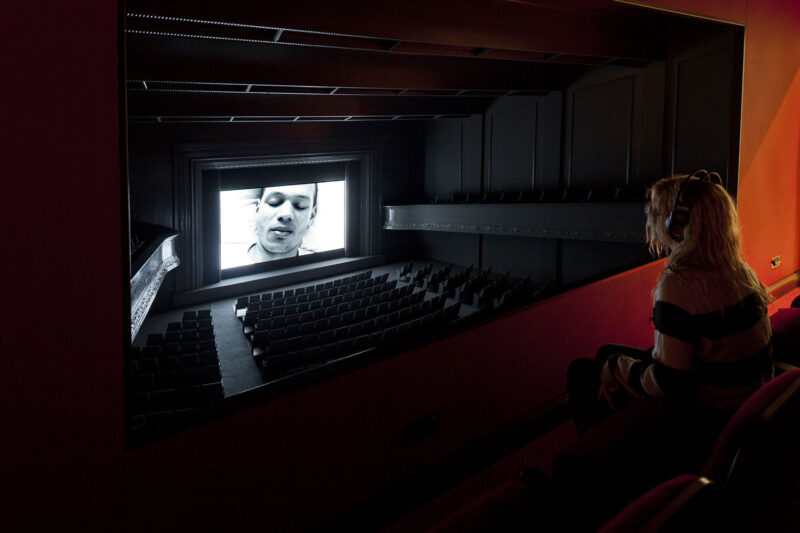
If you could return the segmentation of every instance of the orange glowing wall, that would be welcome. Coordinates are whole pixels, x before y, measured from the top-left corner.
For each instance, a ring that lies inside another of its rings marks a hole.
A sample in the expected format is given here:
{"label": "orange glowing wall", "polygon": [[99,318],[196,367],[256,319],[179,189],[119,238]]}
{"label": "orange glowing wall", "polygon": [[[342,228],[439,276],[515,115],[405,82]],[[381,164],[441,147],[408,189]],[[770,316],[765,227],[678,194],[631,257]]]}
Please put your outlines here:
{"label": "orange glowing wall", "polygon": [[[800,2],[792,0],[655,0],[653,6],[732,21],[745,24],[745,50],[741,134],[739,194],[738,201],[742,225],[745,256],[765,284],[772,284],[800,270],[800,148]],[[770,268],[770,258],[781,255],[782,263],[776,268]]]}

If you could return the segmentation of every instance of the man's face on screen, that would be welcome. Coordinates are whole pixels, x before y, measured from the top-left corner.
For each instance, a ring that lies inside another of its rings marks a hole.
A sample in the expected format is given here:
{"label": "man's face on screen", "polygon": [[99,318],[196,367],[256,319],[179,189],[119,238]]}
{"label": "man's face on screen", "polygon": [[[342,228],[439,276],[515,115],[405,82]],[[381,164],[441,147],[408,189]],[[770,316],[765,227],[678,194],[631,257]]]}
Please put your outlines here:
{"label": "man's face on screen", "polygon": [[316,215],[315,194],[315,188],[314,184],[295,185],[266,188],[257,209],[256,231],[260,246],[270,253],[275,254],[285,254],[299,248]]}

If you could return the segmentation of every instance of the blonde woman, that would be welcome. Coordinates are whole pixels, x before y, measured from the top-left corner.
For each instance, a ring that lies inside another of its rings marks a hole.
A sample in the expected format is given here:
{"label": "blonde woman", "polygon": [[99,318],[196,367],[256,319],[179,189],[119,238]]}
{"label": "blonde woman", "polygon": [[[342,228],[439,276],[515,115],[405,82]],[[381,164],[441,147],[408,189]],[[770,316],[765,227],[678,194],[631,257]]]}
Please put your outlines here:
{"label": "blonde woman", "polygon": [[771,332],[767,308],[769,297],[753,270],[742,258],[739,223],[734,201],[721,185],[718,174],[698,171],[692,174],[670,177],[657,182],[648,190],[646,232],[651,254],[668,254],[668,262],[653,292],[654,306],[652,319],[655,327],[654,347],[648,351],[613,345],[603,346],[595,360],[581,359],[574,361],[568,372],[568,387],[578,429],[582,432],[604,417],[639,398],[649,397],[731,413],[754,391],[772,377]]}

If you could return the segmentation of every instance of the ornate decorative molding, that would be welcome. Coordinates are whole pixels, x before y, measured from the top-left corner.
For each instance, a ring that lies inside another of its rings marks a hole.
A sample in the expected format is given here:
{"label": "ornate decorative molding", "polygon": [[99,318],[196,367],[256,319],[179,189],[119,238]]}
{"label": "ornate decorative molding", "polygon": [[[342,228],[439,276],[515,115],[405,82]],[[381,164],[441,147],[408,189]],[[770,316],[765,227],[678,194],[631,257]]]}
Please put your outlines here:
{"label": "ornate decorative molding", "polygon": [[131,341],[135,338],[167,273],[177,267],[181,263],[175,252],[175,235],[171,235],[163,240],[154,251],[139,271],[135,273],[131,280]]}
{"label": "ornate decorative molding", "polygon": [[645,238],[643,204],[637,203],[605,203],[585,204],[444,204],[393,206],[384,206],[384,230],[413,230],[521,236],[527,237],[643,243]]}

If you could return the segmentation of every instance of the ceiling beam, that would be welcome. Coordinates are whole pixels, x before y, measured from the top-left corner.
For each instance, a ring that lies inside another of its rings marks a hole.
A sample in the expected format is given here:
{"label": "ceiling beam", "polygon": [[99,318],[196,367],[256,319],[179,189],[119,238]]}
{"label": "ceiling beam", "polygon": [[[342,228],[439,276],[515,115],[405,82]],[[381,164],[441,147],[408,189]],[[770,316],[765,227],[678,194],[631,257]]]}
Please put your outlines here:
{"label": "ceiling beam", "polygon": [[483,113],[491,102],[491,98],[465,97],[392,97],[370,96],[319,96],[244,94],[224,94],[136,91],[130,91],[128,97],[128,111],[130,116],[301,116],[385,116],[408,115],[466,115]]}
{"label": "ceiling beam", "polygon": [[563,88],[568,81],[583,72],[583,68],[570,65],[453,57],[408,55],[284,45],[269,43],[255,43],[133,34],[127,34],[127,73],[130,80],[181,81],[196,81],[245,84],[267,84],[327,87],[369,87],[405,89],[531,90],[544,91]]}

